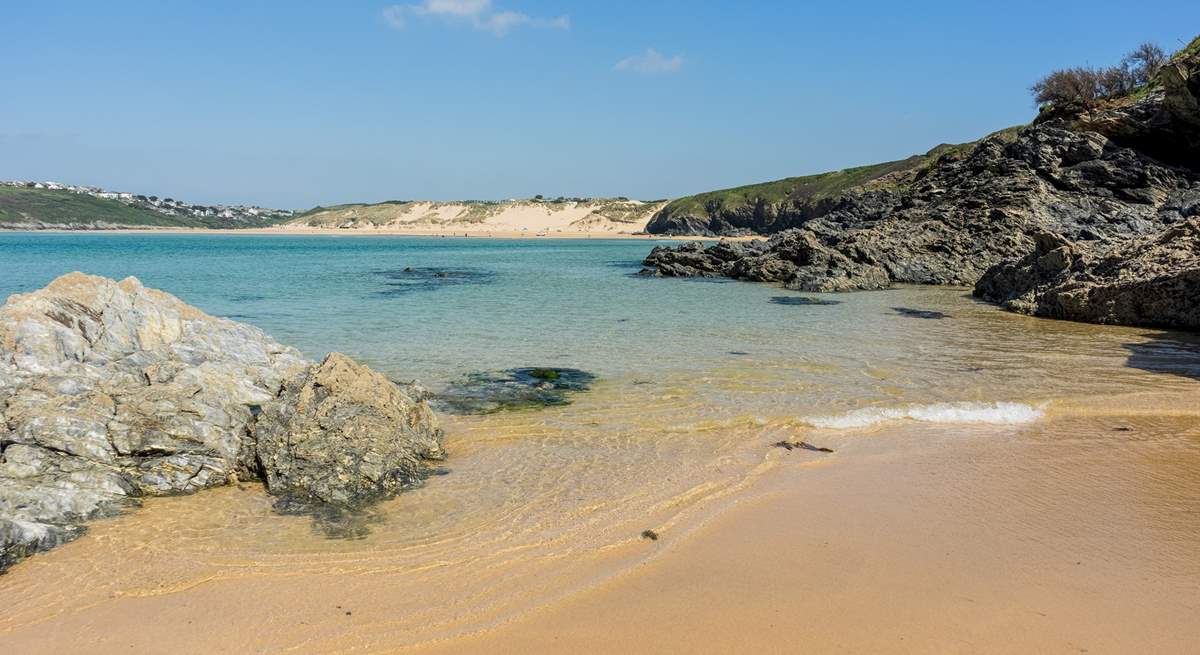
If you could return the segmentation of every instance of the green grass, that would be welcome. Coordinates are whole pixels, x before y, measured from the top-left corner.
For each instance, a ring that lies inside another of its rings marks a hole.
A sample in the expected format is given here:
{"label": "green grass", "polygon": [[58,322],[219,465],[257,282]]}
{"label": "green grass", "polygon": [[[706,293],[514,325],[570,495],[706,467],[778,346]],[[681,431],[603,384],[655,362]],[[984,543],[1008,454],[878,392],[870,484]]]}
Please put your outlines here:
{"label": "green grass", "polygon": [[930,160],[930,155],[919,155],[903,160],[846,169],[814,175],[798,177],[704,193],[678,199],[668,204],[663,211],[677,214],[708,215],[711,209],[729,209],[760,204],[780,204],[786,201],[803,202],[812,202],[838,195],[855,188],[861,187],[891,173],[914,169]]}
{"label": "green grass", "polygon": [[202,225],[196,220],[166,216],[152,210],[130,206],[118,201],[58,190],[35,189],[24,187],[0,187],[0,224],[17,225],[41,223],[74,227],[87,227],[99,223],[127,226],[195,227]]}
{"label": "green grass", "polygon": [[[913,176],[907,175],[930,167],[944,157],[959,158],[966,157],[979,141],[960,144],[942,144],[921,155],[915,155],[907,159],[846,169],[703,193],[674,200],[661,211],[666,215],[687,215],[711,218],[714,213],[763,204],[779,205],[788,202],[800,205],[818,202],[857,189],[894,189],[900,187]],[[997,138],[1010,141],[1024,125],[1007,128],[990,134],[984,139]]]}
{"label": "green grass", "polygon": [[1200,56],[1200,36],[1197,36],[1186,46],[1173,54],[1170,60],[1172,62],[1177,62],[1185,58],[1189,58],[1195,56]]}

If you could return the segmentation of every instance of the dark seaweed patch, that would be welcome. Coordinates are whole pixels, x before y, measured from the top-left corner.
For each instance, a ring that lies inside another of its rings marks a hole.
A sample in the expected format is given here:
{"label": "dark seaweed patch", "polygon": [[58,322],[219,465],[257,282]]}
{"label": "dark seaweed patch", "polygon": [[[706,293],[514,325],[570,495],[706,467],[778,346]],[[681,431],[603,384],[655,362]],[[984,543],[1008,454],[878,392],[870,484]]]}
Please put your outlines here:
{"label": "dark seaweed patch", "polygon": [[830,300],[799,296],[776,296],[769,299],[770,303],[789,306],[831,306],[841,304],[841,301]]}
{"label": "dark seaweed patch", "polygon": [[446,269],[427,267],[406,267],[402,269],[383,270],[374,272],[385,279],[386,289],[380,291],[376,294],[385,297],[394,297],[411,293],[432,291],[457,286],[486,284],[492,282],[497,274],[491,271],[466,268]]}
{"label": "dark seaweed patch", "polygon": [[914,318],[929,319],[933,320],[949,318],[950,316],[941,312],[929,310],[924,310],[901,307],[893,307],[892,310],[899,315]]}
{"label": "dark seaweed patch", "polygon": [[453,383],[432,398],[435,409],[456,414],[484,414],[502,411],[538,408],[570,404],[570,395],[588,390],[596,377],[592,374],[578,369],[538,367],[512,369],[504,371],[472,373],[461,381]]}

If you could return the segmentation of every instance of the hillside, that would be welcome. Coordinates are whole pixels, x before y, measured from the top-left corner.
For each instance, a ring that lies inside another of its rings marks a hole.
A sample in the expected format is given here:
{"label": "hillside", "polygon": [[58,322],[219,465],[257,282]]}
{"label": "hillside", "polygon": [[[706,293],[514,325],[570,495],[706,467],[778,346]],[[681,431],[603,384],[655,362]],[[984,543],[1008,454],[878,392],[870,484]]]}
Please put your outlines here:
{"label": "hillside", "polygon": [[[644,274],[664,276],[721,276],[782,284],[789,288],[812,291],[843,291],[886,288],[897,283],[973,286],[993,267],[1003,266],[980,293],[1001,303],[1013,299],[1033,312],[1144,325],[1169,324],[1195,328],[1200,323],[1170,319],[1132,308],[1115,317],[1103,298],[1129,298],[1149,308],[1149,299],[1136,289],[1169,289],[1194,303],[1194,260],[1160,244],[1154,236],[1192,234],[1171,229],[1200,217],[1200,42],[1199,38],[1167,62],[1146,84],[1121,95],[1092,96],[1085,102],[1046,107],[1030,125],[993,134],[973,144],[929,153],[927,161],[883,175],[863,175],[867,182],[843,184],[822,202],[807,199],[829,191],[818,184],[795,185],[791,195],[770,203],[752,196],[751,201],[772,211],[749,215],[782,217],[784,221],[752,223],[754,229],[775,233],[769,241],[656,248],[646,260]],[[739,195],[727,193],[717,198],[734,203],[733,209],[710,202],[693,228],[719,232],[745,228],[726,219],[738,214]],[[1148,263],[1134,269],[1145,272],[1145,286],[1126,285],[1121,262],[1139,247]],[[1024,260],[1041,242],[1070,244],[1069,249],[1042,252],[1046,259]],[[666,210],[651,222],[651,231],[690,227],[686,221],[666,221]],[[1051,301],[1067,296],[1073,304],[1069,313]],[[1169,306],[1192,307],[1178,298],[1169,298],[1158,306]],[[1157,286],[1159,278],[1178,281]]]}
{"label": "hillside", "polygon": [[122,227],[200,227],[195,221],[183,221],[166,216],[152,210],[131,206],[115,200],[101,198],[60,190],[51,190],[0,186],[0,228],[15,229],[108,229]]}
{"label": "hillside", "polygon": [[0,229],[56,229],[93,230],[131,228],[218,228],[227,229],[265,227],[290,217],[292,213],[286,210],[271,210],[255,207],[194,205],[170,199],[104,191],[94,187],[65,186],[52,183],[0,182]]}
{"label": "hillside", "polygon": [[527,232],[532,234],[558,232],[634,233],[643,231],[651,216],[664,206],[666,202],[646,202],[623,199],[529,199],[525,200],[443,202],[419,201],[397,201],[372,204],[351,204],[325,208],[319,207],[304,213],[287,222],[287,227],[402,231]]}
{"label": "hillside", "polygon": [[[646,228],[648,232],[658,234],[733,236],[751,233],[769,234],[796,227],[844,205],[847,194],[868,198],[872,192],[891,192],[904,188],[923,172],[939,160],[960,158],[968,154],[974,143],[962,144],[942,144],[925,153],[899,160],[703,193],[674,200],[654,216]],[[1019,128],[1013,127],[988,136],[1001,137],[1013,134]]]}

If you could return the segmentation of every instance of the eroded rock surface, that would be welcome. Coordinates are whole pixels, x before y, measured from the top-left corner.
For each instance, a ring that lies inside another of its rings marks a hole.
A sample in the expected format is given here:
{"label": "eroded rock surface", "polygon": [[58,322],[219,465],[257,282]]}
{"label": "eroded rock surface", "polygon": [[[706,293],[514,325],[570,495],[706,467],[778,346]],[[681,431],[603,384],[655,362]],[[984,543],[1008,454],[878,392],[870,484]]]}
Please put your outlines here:
{"label": "eroded rock surface", "polygon": [[[411,475],[413,459],[440,455],[440,429],[423,399],[411,397],[385,379],[337,355],[318,366],[254,327],[210,316],[168,294],[145,287],[133,277],[119,282],[72,272],[34,293],[12,295],[0,310],[0,568],[24,556],[76,537],[84,521],[136,506],[140,497],[189,493],[241,479],[288,479],[288,488],[312,485],[313,496],[348,501],[359,497],[352,491],[333,493],[328,480],[279,473],[301,468],[297,451],[280,452],[274,441],[258,446],[255,427],[259,417],[284,415],[310,381],[329,380],[329,396],[293,410],[309,419],[273,425],[273,440],[301,437],[311,445],[310,453],[322,452],[347,489],[357,489],[362,476],[403,478]],[[400,458],[395,434],[412,449]],[[382,445],[376,449],[363,445],[375,439]]]}
{"label": "eroded rock surface", "polygon": [[259,416],[252,429],[259,468],[269,490],[275,495],[296,495],[331,504],[344,505],[393,494],[422,479],[426,461],[444,459],[441,443],[442,433],[422,391],[401,389],[385,377],[336,352],[303,375],[286,381],[280,397]]}
{"label": "eroded rock surface", "polygon": [[1035,250],[1022,259],[997,265],[988,271],[975,286],[975,295],[1001,304],[1013,311],[1043,317],[1119,325],[1145,325],[1200,330],[1200,218],[1195,218],[1145,239],[1117,244],[1092,244],[1072,242],[1060,235],[1047,232],[1037,235]]}
{"label": "eroded rock surface", "polygon": [[[1055,115],[1051,111],[1027,127],[998,133],[966,148],[955,147],[922,164],[894,172],[811,207],[760,212],[769,221],[745,223],[728,216],[697,227],[698,233],[720,233],[726,223],[771,234],[769,241],[754,243],[723,242],[707,248],[693,243],[655,250],[645,259],[643,275],[723,277],[773,283],[806,291],[841,291],[884,288],[895,283],[973,286],[987,270],[1001,262],[1019,260],[1034,250],[1037,236],[1049,231],[1073,242],[1102,248],[1162,232],[1200,214],[1200,55],[1197,50],[1171,61],[1148,92],[1079,114]],[[680,219],[668,232],[688,231],[693,221]]]}

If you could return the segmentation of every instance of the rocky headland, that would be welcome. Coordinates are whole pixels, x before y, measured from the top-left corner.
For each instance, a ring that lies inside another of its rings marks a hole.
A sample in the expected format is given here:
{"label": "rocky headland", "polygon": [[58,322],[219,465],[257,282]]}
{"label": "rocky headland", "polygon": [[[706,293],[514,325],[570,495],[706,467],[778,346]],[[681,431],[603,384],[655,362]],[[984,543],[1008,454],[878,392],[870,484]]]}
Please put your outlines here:
{"label": "rocky headland", "polygon": [[[978,295],[1041,316],[1133,324],[1190,326],[1186,299],[1176,298],[1105,310],[1099,287],[1130,290],[1133,277],[1142,293],[1194,293],[1197,240],[1188,238],[1200,213],[1200,42],[1199,38],[1160,68],[1147,86],[1125,96],[1084,107],[1049,107],[1029,126],[1005,130],[966,146],[944,146],[918,158],[819,177],[827,181],[788,182],[786,193],[774,200],[737,193],[738,203],[725,196],[707,204],[677,201],[660,212],[649,224],[652,232],[721,235],[755,232],[769,236],[766,241],[655,248],[645,260],[643,275],[674,277],[707,276],[776,283],[789,288],[818,292],[881,289],[899,283],[972,286],[979,282]],[[1030,258],[1039,259],[1069,243],[1070,260],[1031,266]],[[1069,298],[1080,298],[1079,285],[1092,285],[1087,306],[1068,309]],[[1168,306],[1181,309],[1162,315],[1155,313]]]}
{"label": "rocky headland", "polygon": [[279,344],[257,328],[208,315],[163,292],[146,288],[134,277],[119,281],[71,272],[35,293],[12,295],[0,310],[0,570],[21,558],[76,538],[86,521],[134,508],[142,497],[186,494],[243,480],[257,480],[289,506],[354,508],[422,482],[429,462],[443,459],[442,431],[420,387],[401,386],[345,356],[333,353],[319,363],[305,360],[297,350]]}

